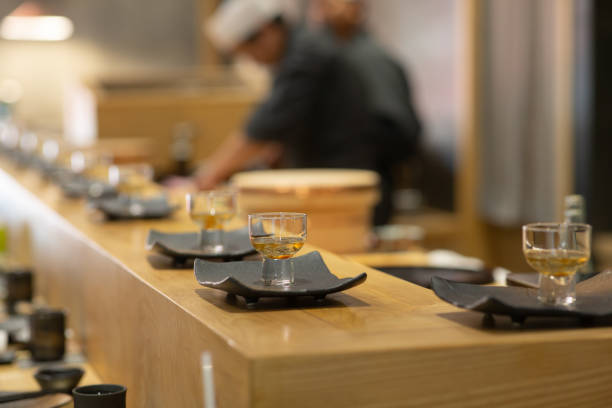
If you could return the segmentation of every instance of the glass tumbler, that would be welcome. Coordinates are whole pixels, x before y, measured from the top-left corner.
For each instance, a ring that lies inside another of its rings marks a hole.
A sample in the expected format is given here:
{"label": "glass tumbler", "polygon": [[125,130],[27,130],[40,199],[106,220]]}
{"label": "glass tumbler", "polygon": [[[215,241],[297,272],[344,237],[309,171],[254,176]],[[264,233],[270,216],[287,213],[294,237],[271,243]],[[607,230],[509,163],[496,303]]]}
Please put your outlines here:
{"label": "glass tumbler", "polygon": [[295,275],[292,258],[304,245],[307,235],[307,215],[303,213],[278,212],[264,213],[252,214],[248,216],[250,241],[254,248],[263,256],[262,277],[265,285],[280,286],[289,286],[295,284]]}
{"label": "glass tumbler", "polygon": [[562,223],[536,223],[522,226],[523,242],[523,253],[530,266],[539,272],[539,280],[538,299],[542,302],[548,304],[569,306],[576,302],[576,271],[587,262],[590,256],[591,240],[591,226],[586,224]]}
{"label": "glass tumbler", "polygon": [[225,246],[224,229],[229,221],[235,216],[236,210],[236,193],[232,190],[209,190],[186,194],[186,203],[187,211],[192,221],[199,226],[198,244],[198,248],[206,252],[215,253],[219,253],[223,252]]}

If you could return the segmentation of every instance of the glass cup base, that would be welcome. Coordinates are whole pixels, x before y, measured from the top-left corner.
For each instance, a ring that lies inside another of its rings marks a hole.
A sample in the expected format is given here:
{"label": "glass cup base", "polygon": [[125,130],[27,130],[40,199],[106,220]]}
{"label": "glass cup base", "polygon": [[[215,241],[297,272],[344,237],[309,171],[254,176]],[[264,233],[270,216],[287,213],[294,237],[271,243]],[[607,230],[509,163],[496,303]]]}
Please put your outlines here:
{"label": "glass cup base", "polygon": [[223,245],[219,244],[217,245],[206,245],[201,247],[202,251],[205,253],[213,254],[217,254],[222,253],[224,249]]}
{"label": "glass cup base", "polygon": [[293,285],[295,283],[288,279],[273,279],[270,284],[270,285],[275,286],[289,287]]}
{"label": "glass cup base", "polygon": [[264,258],[262,269],[262,278],[264,285],[269,286],[291,287],[294,283],[294,276],[293,263],[291,259],[283,259],[279,260]]}
{"label": "glass cup base", "polygon": [[198,237],[198,248],[205,253],[210,254],[218,254],[223,252],[224,248],[223,242],[224,240],[224,231],[221,229],[215,229],[213,230],[200,230]]}
{"label": "glass cup base", "polygon": [[556,276],[551,274],[541,273],[539,275],[539,286],[537,298],[540,302],[552,305],[567,306],[573,305],[576,301],[576,293],[575,289],[576,279],[576,274]]}

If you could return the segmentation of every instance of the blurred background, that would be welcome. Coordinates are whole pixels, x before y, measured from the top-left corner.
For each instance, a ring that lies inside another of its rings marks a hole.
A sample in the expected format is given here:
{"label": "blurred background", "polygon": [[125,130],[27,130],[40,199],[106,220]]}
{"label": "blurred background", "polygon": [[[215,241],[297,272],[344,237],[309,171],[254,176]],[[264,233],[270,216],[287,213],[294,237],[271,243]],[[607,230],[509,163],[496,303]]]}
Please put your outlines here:
{"label": "blurred background", "polygon": [[[612,34],[612,3],[599,0],[385,0],[366,2],[367,28],[403,66],[411,81],[415,103],[424,127],[421,153],[397,172],[402,177],[394,196],[396,208],[391,224],[418,228],[405,230],[408,238],[427,248],[449,248],[516,271],[528,270],[521,253],[520,225],[532,221],[558,221],[564,218],[564,197],[580,193],[586,200],[586,218],[595,231],[594,257],[601,267],[612,266],[612,194],[607,184],[612,172],[608,157],[612,154],[611,121],[612,84],[607,74],[611,58],[606,49]],[[117,156],[152,162],[159,176],[188,173],[235,129],[239,128],[254,105],[262,98],[269,84],[267,72],[249,62],[231,60],[218,54],[205,38],[203,23],[221,1],[214,0],[108,0],[103,2],[92,0],[3,0],[0,4],[0,99],[4,116],[9,114],[26,127],[57,133],[78,146],[101,142]],[[310,0],[287,0],[287,14],[295,24],[309,24]],[[60,16],[56,23],[33,28],[18,17]]]}

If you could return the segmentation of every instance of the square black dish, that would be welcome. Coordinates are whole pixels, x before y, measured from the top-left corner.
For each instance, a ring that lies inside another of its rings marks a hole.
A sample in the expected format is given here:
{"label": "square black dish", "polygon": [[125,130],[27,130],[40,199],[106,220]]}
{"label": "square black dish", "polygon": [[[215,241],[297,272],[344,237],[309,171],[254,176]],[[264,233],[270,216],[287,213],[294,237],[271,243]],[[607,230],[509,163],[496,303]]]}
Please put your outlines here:
{"label": "square black dish", "polygon": [[75,175],[64,171],[61,171],[54,175],[53,178],[62,190],[65,196],[72,198],[76,198],[87,197],[95,199],[100,198],[114,196],[116,195],[116,190],[108,184],[101,181],[93,180],[88,179],[79,175]]}
{"label": "square black dish", "polygon": [[488,315],[509,315],[514,322],[522,323],[528,316],[539,316],[554,317],[558,316],[575,317],[588,321],[597,318],[607,318],[612,317],[612,271],[605,271],[576,285],[576,303],[570,307],[543,304],[537,300],[537,289],[518,287],[499,287],[483,286],[453,282],[438,277],[432,278],[432,288],[439,298],[458,307],[484,313]]}
{"label": "square black dish", "polygon": [[247,261],[227,263],[208,262],[197,258],[194,267],[195,278],[201,285],[211,288],[222,290],[230,294],[244,297],[248,307],[253,307],[260,297],[284,297],[291,298],[301,296],[311,296],[317,299],[324,299],[326,295],[348,289],[363,283],[368,276],[365,272],[351,278],[338,278],[329,271],[318,250],[305,255],[293,258],[295,273],[295,284],[289,287],[267,286],[263,284],[262,275],[262,262],[254,261]]}
{"label": "square black dish", "polygon": [[[150,230],[146,242],[146,249],[151,250],[172,257],[177,261],[182,262],[188,259],[197,258],[229,260],[237,260],[256,252],[252,246],[249,239],[248,227],[237,229],[224,232],[225,249],[219,253],[212,253],[204,251],[198,247],[198,232],[176,233],[167,233],[154,230]],[[206,243],[207,237],[207,233],[205,230],[204,240]]]}
{"label": "square black dish", "polygon": [[405,266],[403,267],[376,267],[374,268],[396,277],[416,284],[423,287],[431,288],[431,281],[433,277],[439,277],[453,281],[460,282],[478,284],[485,284],[493,282],[492,270],[488,268],[475,269],[455,268],[420,266]]}
{"label": "square black dish", "polygon": [[161,196],[149,198],[131,198],[123,195],[117,196],[97,199],[91,201],[91,205],[105,214],[108,219],[144,219],[163,218],[172,214],[178,208],[170,204],[165,196]]}

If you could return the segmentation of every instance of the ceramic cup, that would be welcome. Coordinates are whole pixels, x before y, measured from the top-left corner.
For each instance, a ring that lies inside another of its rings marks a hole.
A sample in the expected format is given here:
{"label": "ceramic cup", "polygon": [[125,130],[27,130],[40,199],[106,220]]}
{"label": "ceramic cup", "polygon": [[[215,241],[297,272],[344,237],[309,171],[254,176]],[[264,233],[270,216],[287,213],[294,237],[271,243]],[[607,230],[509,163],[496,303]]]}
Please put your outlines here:
{"label": "ceramic cup", "polygon": [[14,315],[16,312],[15,307],[18,302],[25,301],[32,301],[32,286],[33,276],[31,270],[16,270],[3,273],[6,289],[6,294],[5,301],[7,306],[7,310],[10,315]]}
{"label": "ceramic cup", "polygon": [[126,408],[126,398],[127,388],[121,385],[109,384],[97,384],[78,387],[73,390],[74,408]]}
{"label": "ceramic cup", "polygon": [[61,310],[45,308],[41,308],[34,311],[30,317],[30,331],[31,335],[30,342],[30,350],[32,355],[32,359],[36,361],[50,361],[59,360],[64,356],[65,350],[65,313]]}

